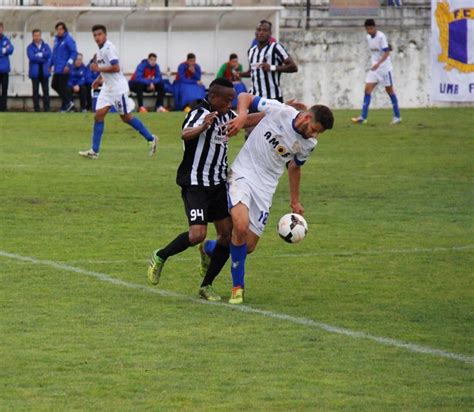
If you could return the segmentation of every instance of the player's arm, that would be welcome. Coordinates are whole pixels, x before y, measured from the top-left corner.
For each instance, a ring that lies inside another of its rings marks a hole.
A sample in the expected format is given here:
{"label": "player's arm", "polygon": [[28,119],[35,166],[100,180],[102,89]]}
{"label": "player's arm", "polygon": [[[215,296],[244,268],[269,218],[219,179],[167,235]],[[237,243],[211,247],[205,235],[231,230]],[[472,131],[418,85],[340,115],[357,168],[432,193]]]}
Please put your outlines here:
{"label": "player's arm", "polygon": [[227,131],[229,137],[235,136],[246,124],[248,116],[248,111],[250,108],[254,111],[262,112],[266,113],[275,110],[281,109],[285,105],[276,100],[266,99],[247,93],[242,93],[238,95],[237,116],[227,124]]}
{"label": "player's arm", "polygon": [[301,176],[301,165],[298,165],[295,159],[294,159],[289,162],[288,167],[289,186],[290,196],[290,205],[293,213],[296,213],[302,215],[304,214],[304,209],[299,199],[299,195]]}
{"label": "player's arm", "polygon": [[250,127],[254,127],[265,117],[265,113],[263,112],[258,112],[260,113],[255,113],[249,114],[248,113],[246,122],[244,125],[245,128]]}
{"label": "player's arm", "polygon": [[217,116],[217,112],[213,112],[208,114],[203,118],[202,122],[199,126],[191,127],[185,127],[182,132],[182,139],[186,141],[194,139],[200,136],[200,134],[207,130],[211,125],[214,121]]}
{"label": "player's arm", "polygon": [[373,66],[372,66],[371,70],[377,70],[387,59],[390,55],[390,52],[388,48],[386,48],[385,50],[384,48],[384,53],[379,61]]}
{"label": "player's arm", "polygon": [[268,63],[262,63],[260,67],[262,69],[267,72],[272,72],[289,73],[293,73],[298,71],[298,68],[296,64],[293,59],[289,56],[281,63],[283,64],[279,65],[271,65]]}
{"label": "player's arm", "polygon": [[247,71],[243,71],[239,73],[240,77],[243,78],[247,78],[251,77],[251,70],[250,67]]}

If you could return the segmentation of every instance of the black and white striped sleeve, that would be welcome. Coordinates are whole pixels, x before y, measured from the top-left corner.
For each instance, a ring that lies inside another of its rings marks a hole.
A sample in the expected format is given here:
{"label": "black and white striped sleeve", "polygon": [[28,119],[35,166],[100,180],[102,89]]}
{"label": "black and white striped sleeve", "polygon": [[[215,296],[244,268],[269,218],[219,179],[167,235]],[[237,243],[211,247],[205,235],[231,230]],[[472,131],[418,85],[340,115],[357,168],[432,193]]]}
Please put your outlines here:
{"label": "black and white striped sleeve", "polygon": [[183,129],[193,127],[197,127],[201,126],[204,120],[205,116],[209,113],[208,111],[203,109],[204,108],[200,108],[190,112],[187,116],[183,124]]}
{"label": "black and white striped sleeve", "polygon": [[279,43],[276,43],[275,46],[274,50],[280,63],[280,64],[290,57],[289,56],[289,55],[285,48]]}

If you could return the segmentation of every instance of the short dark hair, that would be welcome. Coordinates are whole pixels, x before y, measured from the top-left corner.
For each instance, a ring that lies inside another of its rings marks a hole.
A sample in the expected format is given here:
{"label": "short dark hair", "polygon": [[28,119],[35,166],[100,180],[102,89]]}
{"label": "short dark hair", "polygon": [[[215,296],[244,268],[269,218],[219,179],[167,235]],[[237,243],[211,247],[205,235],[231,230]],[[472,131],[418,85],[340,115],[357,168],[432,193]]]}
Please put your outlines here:
{"label": "short dark hair", "polygon": [[332,129],[334,124],[334,117],[332,112],[327,106],[321,105],[313,105],[309,110],[312,114],[314,118],[315,122],[320,122],[323,127],[326,130]]}
{"label": "short dark hair", "polygon": [[194,53],[188,53],[187,56],[187,60],[194,59],[196,59],[196,57]]}
{"label": "short dark hair", "polygon": [[36,28],[37,29],[33,29],[32,31],[32,35],[36,33],[41,33],[41,30]]}
{"label": "short dark hair", "polygon": [[218,78],[216,78],[216,79],[212,81],[209,87],[209,90],[215,86],[219,86],[227,88],[234,88],[233,83],[227,79],[222,77]]}
{"label": "short dark hair", "polygon": [[272,22],[269,21],[264,19],[265,20],[261,20],[259,23],[259,25],[263,24],[267,24],[269,27],[271,31],[272,29]]}
{"label": "short dark hair", "polygon": [[239,56],[235,53],[232,53],[231,55],[230,53],[229,60],[237,59],[238,57]]}
{"label": "short dark hair", "polygon": [[100,24],[97,24],[93,26],[91,31],[93,32],[101,30],[102,31],[106,34],[107,32],[107,30],[105,26]]}
{"label": "short dark hair", "polygon": [[366,21],[365,19],[364,26],[367,27],[375,27],[376,25],[375,20],[373,19],[367,19]]}
{"label": "short dark hair", "polygon": [[153,58],[155,58],[156,60],[157,56],[155,53],[149,53],[148,58],[148,59]]}
{"label": "short dark hair", "polygon": [[65,31],[67,32],[68,30],[66,24],[63,22],[58,22],[57,24],[56,22],[55,29],[59,29],[57,28],[62,27],[64,30]]}

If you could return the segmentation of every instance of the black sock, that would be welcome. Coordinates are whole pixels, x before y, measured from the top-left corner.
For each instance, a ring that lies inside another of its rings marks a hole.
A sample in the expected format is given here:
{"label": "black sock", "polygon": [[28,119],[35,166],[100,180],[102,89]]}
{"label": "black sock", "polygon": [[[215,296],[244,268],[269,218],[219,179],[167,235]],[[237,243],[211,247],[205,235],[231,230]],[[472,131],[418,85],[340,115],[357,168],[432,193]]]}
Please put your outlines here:
{"label": "black sock", "polygon": [[201,287],[207,286],[212,284],[214,280],[218,275],[227,261],[229,257],[229,247],[221,245],[222,244],[217,243],[212,255],[209,267],[201,285]]}
{"label": "black sock", "polygon": [[169,257],[177,254],[184,251],[192,245],[189,240],[189,236],[188,232],[184,232],[178,236],[164,248],[160,250],[157,254],[161,259],[165,260]]}

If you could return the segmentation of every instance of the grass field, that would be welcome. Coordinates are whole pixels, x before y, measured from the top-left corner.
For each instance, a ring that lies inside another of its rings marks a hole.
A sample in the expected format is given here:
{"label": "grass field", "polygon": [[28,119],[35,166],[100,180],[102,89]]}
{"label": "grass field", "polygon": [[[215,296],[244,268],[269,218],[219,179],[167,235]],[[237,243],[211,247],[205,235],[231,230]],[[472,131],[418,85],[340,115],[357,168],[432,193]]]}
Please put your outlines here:
{"label": "grass field", "polygon": [[[247,312],[224,305],[205,305],[195,300],[199,283],[197,249],[191,249],[167,262],[159,289],[147,285],[146,270],[149,253],[187,228],[175,175],[182,153],[180,126],[183,116],[179,113],[141,116],[161,137],[158,156],[148,160],[145,141],[113,116],[108,117],[100,160],[90,161],[80,158],[76,151],[90,147],[91,114],[1,114],[0,123],[0,410],[34,409],[139,410],[470,410],[474,409],[473,280],[474,248],[473,192],[474,120],[472,109],[405,110],[401,127],[389,127],[389,111],[372,111],[369,125],[354,128],[348,121],[353,112],[336,111],[336,128],[322,137],[316,151],[303,170],[302,198],[310,228],[307,239],[297,246],[283,243],[274,229],[280,216],[289,210],[286,177],[281,180],[266,231],[255,254],[248,259]],[[373,340],[374,335],[444,351],[439,353],[421,353],[412,347],[399,348],[390,341]],[[227,298],[231,283],[228,265],[216,282],[216,289]],[[232,142],[232,159],[242,142],[238,139]],[[336,329],[329,331],[327,325],[350,329],[349,333]]]}

